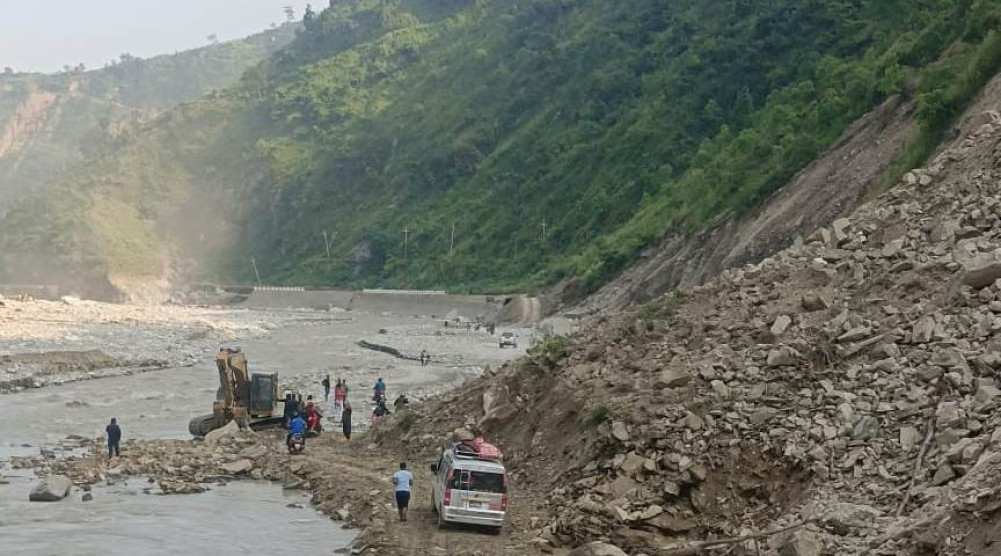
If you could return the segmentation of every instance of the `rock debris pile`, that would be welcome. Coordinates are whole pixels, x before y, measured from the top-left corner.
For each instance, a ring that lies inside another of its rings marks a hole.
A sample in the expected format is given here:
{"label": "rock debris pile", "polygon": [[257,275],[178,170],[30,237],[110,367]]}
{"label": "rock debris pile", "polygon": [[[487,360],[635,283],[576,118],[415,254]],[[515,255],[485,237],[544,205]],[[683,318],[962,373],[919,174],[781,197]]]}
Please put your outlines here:
{"label": "rock debris pile", "polygon": [[[909,172],[898,187],[762,263],[728,271],[706,285],[666,296],[628,315],[593,326],[567,344],[550,341],[526,360],[417,410],[416,425],[380,432],[383,443],[397,438],[420,454],[430,452],[441,439],[436,432],[460,425],[475,425],[500,444],[521,487],[543,498],[549,514],[534,520],[538,547],[549,551],[607,542],[631,554],[668,554],[708,539],[733,538],[729,554],[795,555],[848,554],[997,554],[1001,540],[982,530],[1001,527],[1001,395],[1001,162],[1001,115],[988,111],[978,129],[939,155],[928,168]],[[784,528],[784,534],[750,537]]]}

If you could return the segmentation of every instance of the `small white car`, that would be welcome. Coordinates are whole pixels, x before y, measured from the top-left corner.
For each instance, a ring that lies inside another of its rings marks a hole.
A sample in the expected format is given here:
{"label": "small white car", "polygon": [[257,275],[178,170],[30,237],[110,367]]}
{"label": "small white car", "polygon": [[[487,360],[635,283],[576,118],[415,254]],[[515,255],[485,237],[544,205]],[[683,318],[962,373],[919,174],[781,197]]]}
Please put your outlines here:
{"label": "small white car", "polygon": [[498,460],[480,457],[476,454],[465,453],[454,449],[444,450],[437,463],[430,466],[435,475],[432,496],[432,509],[437,518],[437,527],[442,528],[451,523],[471,524],[489,527],[494,534],[499,534],[503,526],[508,502],[506,472],[503,464]]}
{"label": "small white car", "polygon": [[503,348],[507,347],[518,348],[517,336],[512,332],[508,331],[502,333],[499,340],[499,348],[503,349]]}

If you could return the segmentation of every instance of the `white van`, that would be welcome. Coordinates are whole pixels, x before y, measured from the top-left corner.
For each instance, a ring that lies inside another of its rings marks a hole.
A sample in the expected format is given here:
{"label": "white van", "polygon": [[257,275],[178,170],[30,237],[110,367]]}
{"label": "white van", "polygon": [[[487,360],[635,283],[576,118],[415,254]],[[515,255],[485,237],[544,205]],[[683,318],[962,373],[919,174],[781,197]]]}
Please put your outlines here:
{"label": "white van", "polygon": [[432,499],[433,510],[436,515],[439,529],[452,522],[490,527],[493,533],[499,534],[503,525],[508,501],[506,472],[502,463],[496,459],[486,458],[478,454],[453,449],[444,450],[437,463],[430,466],[435,475]]}

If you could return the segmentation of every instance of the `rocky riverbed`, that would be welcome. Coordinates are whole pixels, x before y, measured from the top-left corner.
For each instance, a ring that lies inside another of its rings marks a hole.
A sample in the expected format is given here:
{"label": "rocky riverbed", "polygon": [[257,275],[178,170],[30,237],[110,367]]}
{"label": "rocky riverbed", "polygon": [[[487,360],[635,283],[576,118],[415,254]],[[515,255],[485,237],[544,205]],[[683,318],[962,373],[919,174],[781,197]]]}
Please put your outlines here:
{"label": "rocky riverbed", "polygon": [[[104,350],[90,355],[96,368],[132,353],[124,334],[152,350],[161,340],[175,346],[191,347],[196,363],[169,358],[179,350],[160,349],[165,360],[185,364],[136,374],[131,367],[111,367],[106,378],[87,370],[77,381],[43,380],[41,387],[0,395],[0,514],[13,512],[25,519],[0,519],[0,536],[33,546],[56,531],[72,531],[72,538],[90,538],[93,550],[115,554],[115,544],[101,541],[94,522],[127,521],[138,536],[144,532],[171,540],[183,524],[174,513],[182,510],[196,516],[205,503],[238,505],[251,522],[276,504],[275,488],[299,506],[278,511],[296,523],[310,521],[299,547],[312,547],[314,523],[306,518],[319,508],[335,518],[346,503],[351,506],[350,522],[365,525],[372,489],[385,489],[394,460],[362,443],[343,444],[334,421],[327,422],[331,433],[309,447],[303,469],[292,469],[277,435],[238,434],[213,446],[188,439],[187,419],[210,410],[218,380],[211,358],[220,345],[242,347],[254,372],[278,372],[283,386],[316,397],[328,416],[334,417],[329,404],[322,400],[321,377],[344,378],[350,385],[357,432],[368,427],[371,385],[380,376],[388,382],[391,397],[403,392],[415,401],[436,395],[524,351],[498,348],[495,338],[485,333],[440,334],[428,319],[336,311],[264,311],[177,307],[153,308],[82,303],[12,302],[2,310],[20,309],[18,323],[7,322],[5,345],[15,345],[30,357],[51,357],[49,350]],[[66,500],[48,505],[26,501],[36,473],[41,476],[69,475],[75,485]],[[110,465],[103,461],[103,429],[110,417],[117,417],[125,432],[123,458]],[[374,338],[403,352],[425,349],[433,354],[430,366],[361,348],[358,340]],[[162,527],[143,520],[134,524],[129,510],[165,514]],[[91,315],[79,322],[50,322],[55,315],[65,320],[79,310]],[[231,553],[194,533],[192,542],[204,542],[219,554]],[[202,339],[188,340],[191,333],[211,324],[212,330]],[[349,483],[333,483],[319,478],[354,477]],[[204,490],[190,496],[155,496]],[[336,459],[342,467],[332,473],[328,464]],[[315,496],[317,485],[326,485],[323,496]],[[153,549],[137,538],[134,544]],[[64,367],[62,375],[76,375]]]}
{"label": "rocky riverbed", "polygon": [[66,298],[62,301],[41,301],[0,300],[0,393],[95,378],[130,374],[152,370],[196,365],[226,342],[241,342],[262,337],[274,330],[288,326],[331,323],[351,318],[342,314],[315,312],[267,311],[173,306],[119,305]]}

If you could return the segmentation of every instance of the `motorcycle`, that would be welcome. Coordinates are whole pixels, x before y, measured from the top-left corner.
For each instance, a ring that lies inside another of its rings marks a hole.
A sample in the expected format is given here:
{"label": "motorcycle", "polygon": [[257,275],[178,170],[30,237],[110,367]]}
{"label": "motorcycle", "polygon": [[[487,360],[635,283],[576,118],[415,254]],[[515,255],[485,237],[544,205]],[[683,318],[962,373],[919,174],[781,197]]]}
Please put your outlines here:
{"label": "motorcycle", "polygon": [[311,427],[307,429],[306,434],[306,438],[315,438],[319,436],[322,431],[322,424],[318,421]]}
{"label": "motorcycle", "polygon": [[305,443],[305,439],[303,435],[299,434],[295,434],[291,436],[288,442],[288,450],[291,455],[297,455],[302,453],[304,449]]}

